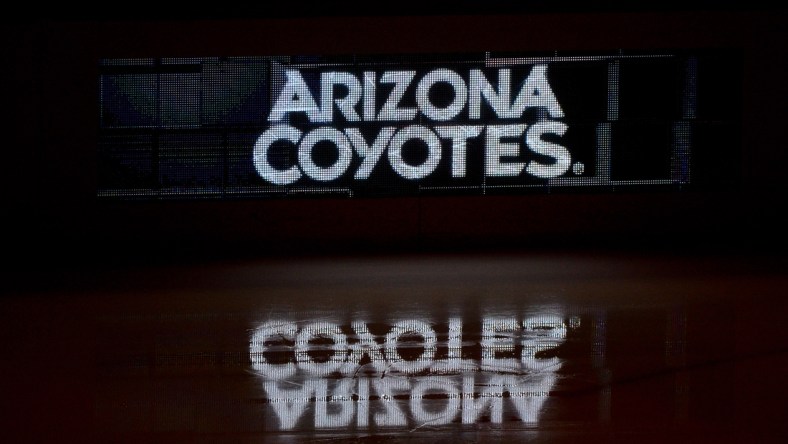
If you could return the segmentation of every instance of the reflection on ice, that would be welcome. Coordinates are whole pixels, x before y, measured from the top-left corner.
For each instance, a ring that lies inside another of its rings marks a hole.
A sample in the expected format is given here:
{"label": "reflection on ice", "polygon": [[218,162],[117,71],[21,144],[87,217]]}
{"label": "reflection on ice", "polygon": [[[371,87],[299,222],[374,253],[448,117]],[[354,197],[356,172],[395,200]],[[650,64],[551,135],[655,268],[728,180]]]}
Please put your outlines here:
{"label": "reflection on ice", "polygon": [[436,426],[453,423],[471,424],[481,421],[497,424],[503,421],[505,410],[507,418],[516,417],[527,423],[537,424],[540,409],[553,388],[562,361],[551,351],[565,342],[567,329],[563,316],[552,313],[548,315],[532,315],[521,319],[516,317],[485,316],[475,328],[464,330],[462,318],[452,317],[441,324],[418,319],[403,319],[373,330],[367,322],[354,320],[347,325],[327,321],[305,322],[274,320],[263,323],[253,332],[250,344],[250,356],[253,369],[262,377],[266,398],[283,431],[313,422],[315,429],[331,428],[410,427]]}
{"label": "reflection on ice", "polygon": [[484,419],[494,424],[502,423],[505,409],[525,423],[537,424],[540,410],[556,380],[556,376],[551,372],[532,375],[512,375],[469,373],[457,375],[411,377],[405,376],[392,376],[381,378],[366,377],[342,379],[313,378],[295,386],[285,381],[265,381],[263,385],[270,404],[282,430],[294,429],[311,411],[315,428],[378,427],[419,427],[453,423],[472,424]]}

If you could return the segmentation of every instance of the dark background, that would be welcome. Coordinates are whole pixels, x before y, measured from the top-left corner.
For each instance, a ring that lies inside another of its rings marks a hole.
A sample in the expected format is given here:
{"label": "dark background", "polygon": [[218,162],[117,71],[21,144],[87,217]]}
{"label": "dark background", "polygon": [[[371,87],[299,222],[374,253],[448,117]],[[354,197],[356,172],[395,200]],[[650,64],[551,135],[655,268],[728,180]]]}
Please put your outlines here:
{"label": "dark background", "polygon": [[[151,248],[164,257],[184,250],[201,255],[336,253],[340,252],[485,248],[627,248],[631,247],[780,249],[784,245],[782,205],[784,192],[785,36],[782,11],[759,8],[757,2],[747,8],[688,4],[679,8],[663,4],[626,9],[617,4],[596,6],[536,4],[530,8],[433,5],[425,8],[411,2],[397,8],[392,2],[373,15],[369,6],[347,4],[337,9],[321,8],[184,11],[144,4],[100,11],[63,8],[29,13],[18,20],[4,19],[3,38],[6,144],[3,183],[9,249],[17,260],[39,261],[44,255],[73,259],[72,250],[84,251],[87,256],[149,256]],[[99,58],[328,54],[470,52],[490,50],[523,52],[605,50],[617,49],[638,50],[725,49],[742,58],[743,85],[732,84],[725,97],[699,97],[699,109],[710,108],[724,115],[741,115],[741,130],[724,128],[695,134],[709,150],[692,154],[713,159],[715,145],[730,146],[729,139],[741,140],[741,154],[724,149],[719,155],[740,157],[740,178],[724,176],[718,191],[698,193],[634,193],[493,197],[434,197],[390,199],[149,203],[106,204],[95,199],[98,126],[98,62]]]}
{"label": "dark background", "polygon": [[[786,307],[786,235],[786,32],[784,11],[751,1],[745,6],[706,2],[685,4],[547,3],[513,7],[498,2],[345,4],[338,8],[292,4],[274,7],[219,5],[187,10],[144,2],[99,9],[27,6],[0,19],[3,144],[3,238],[2,307],[3,429],[15,441],[227,442],[264,440],[251,418],[243,432],[234,432],[238,416],[215,403],[233,389],[233,399],[247,400],[246,332],[271,308],[367,307],[382,316],[410,306],[408,313],[458,306],[475,318],[484,308],[549,301],[598,309],[609,314],[614,401],[613,426],[559,424],[545,434],[472,434],[467,440],[538,438],[571,442],[587,435],[597,441],[655,440],[780,442],[785,435]],[[720,113],[739,113],[742,129],[729,135],[741,141],[739,178],[733,185],[705,191],[586,193],[510,196],[160,202],[101,202],[95,197],[98,132],[98,59],[109,58],[502,51],[720,49],[740,54],[742,85],[732,85],[728,97],[708,99]],[[677,306],[686,317],[690,368],[689,423],[670,428],[662,414],[676,402],[659,379],[619,378],[633,362],[663,361],[664,318]],[[211,362],[160,373],[156,359],[205,349],[242,356],[230,371]],[[196,401],[203,404],[201,430],[161,414]],[[644,333],[656,347],[643,349]]]}

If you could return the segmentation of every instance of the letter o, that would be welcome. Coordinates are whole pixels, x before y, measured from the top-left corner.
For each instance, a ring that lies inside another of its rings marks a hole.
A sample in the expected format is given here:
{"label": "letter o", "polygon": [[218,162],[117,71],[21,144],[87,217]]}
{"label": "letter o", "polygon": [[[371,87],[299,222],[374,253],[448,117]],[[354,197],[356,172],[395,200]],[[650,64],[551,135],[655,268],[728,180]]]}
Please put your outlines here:
{"label": "letter o", "polygon": [[[353,153],[351,145],[344,133],[336,129],[329,127],[320,127],[306,134],[299,146],[298,151],[298,155],[299,163],[305,174],[314,180],[323,181],[331,181],[341,176],[348,168],[352,159]],[[312,158],[312,152],[314,145],[321,141],[330,141],[335,145],[338,151],[338,157],[334,164],[328,167],[323,168],[315,164]]]}
{"label": "letter o", "polygon": [[[455,118],[462,110],[465,106],[467,101],[467,87],[465,82],[460,75],[453,71],[445,68],[440,68],[427,73],[419,82],[416,93],[416,97],[419,108],[421,112],[432,120],[441,121],[446,121]],[[433,85],[440,82],[448,83],[454,91],[454,100],[448,106],[441,108],[437,107],[432,104],[429,98],[429,91]]]}
{"label": "letter o", "polygon": [[[452,383],[451,379],[444,377],[431,377],[417,382],[411,392],[410,406],[411,412],[415,420],[420,423],[428,423],[432,425],[448,424],[452,422],[460,410],[461,395],[459,389]],[[422,401],[427,391],[436,390],[446,393],[447,405],[440,411],[429,412],[425,409]]]}
{"label": "letter o", "polygon": [[[440,140],[436,134],[428,128],[422,125],[410,125],[398,131],[392,138],[388,152],[389,161],[393,169],[401,176],[407,179],[415,180],[424,178],[430,174],[436,169],[441,158],[441,145]],[[411,139],[419,139],[425,142],[428,148],[428,154],[427,158],[421,165],[415,166],[410,165],[402,159],[402,146]]]}
{"label": "letter o", "polygon": [[[296,337],[295,351],[296,359],[299,367],[316,376],[325,376],[339,370],[346,358],[347,352],[347,344],[346,337],[336,324],[325,322],[318,322],[309,324],[302,328]],[[334,344],[329,348],[334,351],[328,361],[324,362],[316,362],[308,355],[308,351],[313,346],[309,343],[310,339],[317,337],[327,337],[333,340]]]}
{"label": "letter o", "polygon": [[[416,103],[418,103],[421,113],[433,120],[445,121],[455,118],[465,106],[465,104],[468,100],[468,88],[460,75],[449,69],[441,68],[429,72],[419,81],[419,85],[416,89]],[[439,82],[448,83],[454,91],[454,100],[444,108],[438,108],[430,102],[430,88]]]}
{"label": "letter o", "polygon": [[[425,322],[416,320],[410,320],[397,322],[387,334],[385,340],[385,354],[392,367],[405,373],[417,373],[431,366],[436,352],[436,345],[437,341],[435,332],[429,324]],[[400,336],[409,333],[414,333],[424,338],[424,351],[418,359],[411,361],[404,360],[397,351],[397,342]]]}

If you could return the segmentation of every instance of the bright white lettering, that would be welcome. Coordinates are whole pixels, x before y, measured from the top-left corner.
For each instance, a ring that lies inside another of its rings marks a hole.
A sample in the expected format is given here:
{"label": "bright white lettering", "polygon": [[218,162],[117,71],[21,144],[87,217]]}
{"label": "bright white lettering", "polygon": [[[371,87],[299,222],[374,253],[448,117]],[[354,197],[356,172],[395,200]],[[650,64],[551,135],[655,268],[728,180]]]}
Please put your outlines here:
{"label": "bright white lettering", "polygon": [[363,158],[362,163],[359,167],[354,176],[355,179],[367,179],[378,162],[382,154],[397,129],[393,127],[385,127],[380,130],[371,147],[367,142],[359,130],[355,128],[347,128],[346,134],[359,155]]}
{"label": "bright white lettering", "polygon": [[526,172],[536,177],[543,178],[551,178],[559,176],[563,174],[570,168],[571,162],[571,157],[569,151],[561,145],[543,140],[542,136],[545,134],[555,134],[560,136],[564,135],[567,129],[567,125],[562,122],[554,121],[543,121],[534,124],[529,128],[526,134],[526,142],[532,151],[555,159],[555,163],[546,165],[533,161],[529,162]]}
{"label": "bright white lettering", "polygon": [[[527,423],[537,423],[540,411],[555,383],[562,360],[542,353],[562,345],[566,338],[568,328],[559,314],[528,316],[521,322],[515,317],[483,316],[481,326],[481,365],[463,357],[462,318],[449,318],[444,353],[437,360],[438,335],[430,322],[412,319],[395,322],[384,336],[372,334],[364,321],[351,321],[351,327],[355,334],[348,337],[343,332],[349,330],[331,322],[313,322],[300,326],[294,322],[268,321],[253,331],[250,343],[250,357],[253,369],[263,378],[263,389],[282,430],[294,430],[311,410],[315,429],[357,427],[399,427],[450,424],[460,415],[462,424],[473,424],[486,414],[492,424],[502,424],[506,411]],[[368,372],[356,377],[364,361],[380,376],[370,377]],[[265,359],[266,353],[278,353],[280,363],[274,364]],[[523,349],[520,359],[510,358],[519,348]],[[577,327],[579,320],[569,324]]]}
{"label": "bright white lettering", "polygon": [[[453,421],[460,410],[461,395],[459,390],[451,381],[446,378],[438,377],[428,377],[418,381],[411,390],[410,407],[414,420],[421,424],[436,425],[448,424]],[[446,403],[443,409],[434,409],[435,405],[441,402],[433,399],[430,405],[434,408],[428,409],[424,407],[424,395],[429,391],[437,391],[446,395]]]}
{"label": "bright white lettering", "polygon": [[[441,146],[439,138],[433,131],[426,127],[421,125],[410,125],[398,131],[392,138],[388,152],[389,161],[393,169],[401,176],[406,179],[413,180],[421,179],[429,175],[436,169],[441,157]],[[421,165],[415,166],[408,164],[403,160],[401,151],[404,144],[412,139],[418,139],[425,143],[428,149],[428,154],[426,159]]]}
{"label": "bright white lettering", "polygon": [[266,347],[265,343],[273,338],[290,341],[294,340],[297,330],[296,324],[291,322],[269,321],[257,328],[253,333],[250,342],[250,358],[253,369],[269,379],[276,380],[287,378],[295,374],[296,370],[295,364],[291,362],[284,364],[271,364],[267,362],[263,354],[267,350],[271,351],[270,347]]}
{"label": "bright white lettering", "polygon": [[[315,428],[341,428],[349,426],[355,412],[355,406],[351,397],[353,390],[354,380],[350,379],[341,380],[337,383],[333,395],[328,395],[328,381],[325,379],[318,379],[314,381],[315,387]],[[329,412],[329,406],[336,408],[338,412]]]}
{"label": "bright white lettering", "polygon": [[[456,72],[446,69],[436,69],[425,75],[420,81],[417,87],[416,98],[420,110],[424,115],[433,120],[440,121],[446,121],[455,118],[462,110],[465,106],[467,99],[467,88],[465,82]],[[454,92],[454,97],[452,102],[444,108],[435,107],[430,100],[429,95],[430,88],[437,83],[448,83],[452,88]]]}
{"label": "bright white lettering", "polygon": [[551,117],[556,118],[564,118],[564,113],[556,99],[547,79],[546,73],[547,69],[547,65],[541,64],[533,67],[531,72],[524,83],[517,97],[512,105],[509,117],[521,117],[524,112],[527,108],[537,107],[541,107],[546,109]]}
{"label": "bright white lettering", "polygon": [[[341,176],[348,168],[352,160],[353,152],[349,141],[345,134],[338,130],[328,127],[320,127],[306,134],[298,147],[298,155],[299,163],[305,174],[314,180],[323,181],[329,181],[334,180]],[[324,168],[319,166],[314,163],[312,153],[314,146],[320,141],[327,141],[332,143],[336,148],[338,153],[337,160],[331,165]]]}
{"label": "bright white lettering", "polygon": [[381,109],[377,117],[378,121],[408,121],[413,120],[416,116],[417,112],[417,108],[401,108],[398,106],[408,87],[416,75],[415,71],[392,71],[384,73],[380,80],[380,83],[394,83],[394,87]]}
{"label": "bright white lettering", "polygon": [[[333,119],[333,104],[336,104],[337,108],[348,121],[355,122],[361,120],[355,108],[361,97],[361,85],[358,79],[354,75],[344,72],[322,72],[321,77],[321,122],[331,122]],[[348,92],[344,98],[334,99],[334,89],[335,85],[342,85],[347,88]]]}
{"label": "bright white lettering", "polygon": [[558,367],[561,363],[559,357],[553,357],[545,359],[536,357],[537,353],[556,348],[564,342],[566,338],[567,330],[566,326],[561,318],[557,316],[541,316],[537,317],[530,317],[523,322],[524,333],[522,343],[522,364],[527,370],[534,371],[540,371],[553,369]]}
{"label": "bright white lettering", "polygon": [[481,70],[473,69],[469,75],[469,116],[472,120],[480,118],[481,102],[481,96],[485,98],[499,118],[516,118],[521,116],[513,115],[510,109],[511,99],[511,72],[508,68],[499,70],[498,92],[496,92],[492,85],[488,82]]}
{"label": "bright white lettering", "polygon": [[284,170],[277,169],[272,166],[268,159],[268,153],[269,149],[273,143],[282,140],[289,142],[294,145],[298,144],[301,137],[301,131],[288,125],[276,125],[260,135],[255,143],[253,151],[253,163],[259,175],[266,180],[277,185],[285,185],[292,184],[301,178],[301,172],[298,167],[294,165]]}
{"label": "bright white lettering", "polygon": [[[393,369],[401,371],[404,373],[416,373],[428,368],[431,364],[436,351],[436,344],[437,340],[435,332],[430,325],[425,322],[416,320],[409,320],[397,322],[386,336],[385,347],[386,356]],[[409,361],[403,359],[400,355],[397,348],[399,339],[406,335],[417,335],[423,337],[423,352],[417,359]]]}
{"label": "bright white lettering", "polygon": [[519,176],[526,164],[522,162],[502,162],[501,158],[505,156],[519,156],[519,144],[514,143],[502,142],[500,138],[519,138],[528,126],[524,124],[517,124],[515,125],[488,125],[486,132],[486,145],[485,170],[487,176]]}
{"label": "bright white lettering", "polygon": [[[296,337],[295,350],[295,354],[298,365],[309,373],[316,376],[326,376],[338,370],[342,365],[346,357],[347,351],[347,345],[345,336],[337,325],[325,322],[319,322],[306,325],[301,330]],[[312,359],[308,352],[315,349],[328,350],[332,351],[330,358],[325,362],[317,362]],[[317,346],[309,342],[314,338],[329,338],[333,343],[329,346]]]}
{"label": "bright white lettering", "polygon": [[484,127],[480,125],[463,125],[461,126],[450,126],[436,127],[435,129],[442,138],[450,139],[452,142],[452,177],[465,177],[466,171],[467,145],[468,138],[474,138],[479,136]]}
{"label": "bright white lettering", "polygon": [[285,70],[286,82],[275,103],[269,115],[268,122],[281,122],[289,113],[298,112],[304,112],[307,116],[310,122],[318,122],[322,121],[322,115],[310,91],[298,70]]}

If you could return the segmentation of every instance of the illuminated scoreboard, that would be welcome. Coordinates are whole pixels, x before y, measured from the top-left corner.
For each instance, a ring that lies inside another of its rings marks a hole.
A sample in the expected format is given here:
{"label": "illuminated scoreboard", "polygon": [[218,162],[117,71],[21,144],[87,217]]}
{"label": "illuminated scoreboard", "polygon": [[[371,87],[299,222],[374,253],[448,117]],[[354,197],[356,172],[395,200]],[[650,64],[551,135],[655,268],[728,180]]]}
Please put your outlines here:
{"label": "illuminated scoreboard", "polygon": [[353,197],[450,194],[473,195],[589,190],[607,191],[655,188],[678,190],[735,185],[737,173],[739,88],[738,57],[718,52],[611,52],[564,54],[557,51],[543,54],[486,53],[453,55],[216,57],[192,58],[108,59],[100,60],[100,111],[98,196],[109,199],[221,199],[321,195]]}

